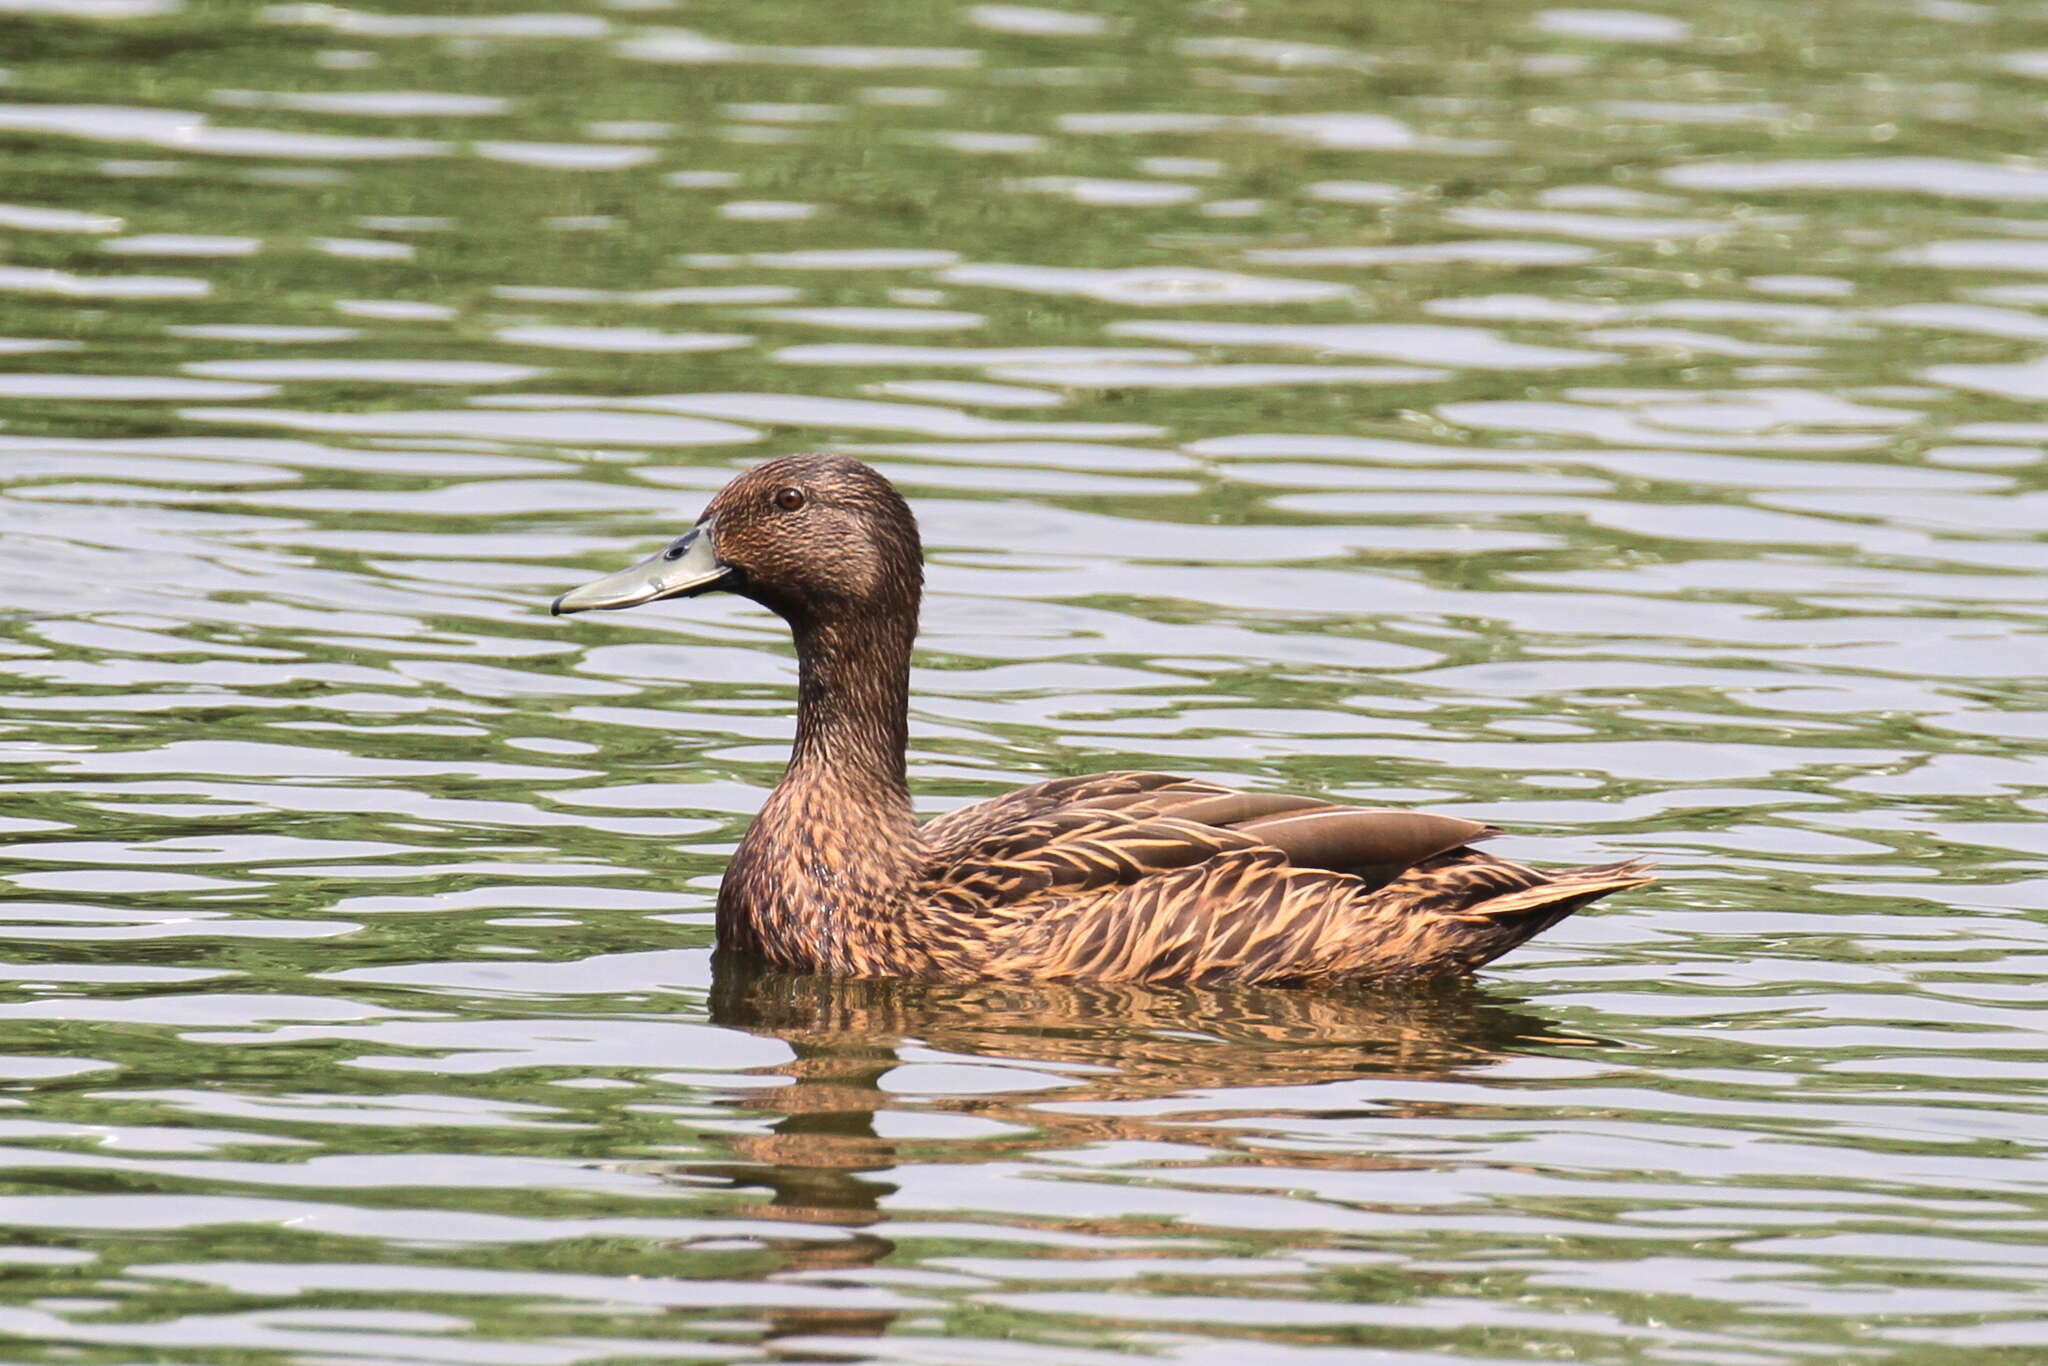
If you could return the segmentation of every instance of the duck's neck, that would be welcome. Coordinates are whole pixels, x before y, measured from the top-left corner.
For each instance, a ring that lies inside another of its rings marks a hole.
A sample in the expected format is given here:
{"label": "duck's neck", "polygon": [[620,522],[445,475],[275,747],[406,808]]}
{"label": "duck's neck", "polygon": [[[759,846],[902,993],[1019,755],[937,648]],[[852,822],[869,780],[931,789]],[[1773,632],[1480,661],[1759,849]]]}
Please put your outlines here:
{"label": "duck's neck", "polygon": [[791,762],[778,792],[800,783],[854,788],[880,798],[908,824],[911,810],[905,769],[909,672],[916,623],[863,621],[835,617],[794,627],[799,664],[798,708]]}
{"label": "duck's neck", "polygon": [[794,746],[789,766],[737,850],[720,893],[720,941],[729,947],[748,948],[786,966],[840,972],[862,972],[864,959],[894,951],[905,888],[915,874],[917,834],[905,772],[909,668],[916,621],[914,604],[902,620],[829,618],[792,622],[799,659],[799,692]]}

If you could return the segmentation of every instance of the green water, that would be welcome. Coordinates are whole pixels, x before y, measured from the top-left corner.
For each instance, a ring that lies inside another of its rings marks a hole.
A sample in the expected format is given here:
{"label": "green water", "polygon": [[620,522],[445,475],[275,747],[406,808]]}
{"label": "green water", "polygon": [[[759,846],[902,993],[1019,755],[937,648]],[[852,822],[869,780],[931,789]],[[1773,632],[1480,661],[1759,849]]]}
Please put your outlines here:
{"label": "green water", "polygon": [[[2048,643],[2048,160],[2048,10],[1941,0],[1566,10],[1520,3],[723,4],[368,8],[198,0],[0,0],[0,1056],[0,1356],[25,1363],[277,1366],[835,1361],[911,1366],[2020,1363],[2048,1360]],[[711,955],[715,878],[784,759],[795,666],[774,621],[729,598],[561,622],[548,598],[673,536],[735,469],[817,446],[873,460],[911,495],[932,553],[911,768],[928,810],[1057,773],[1149,766],[1486,818],[1514,829],[1502,852],[1547,863],[1652,856],[1663,881],[1572,920],[1466,985],[1357,995],[906,985],[765,977]]]}

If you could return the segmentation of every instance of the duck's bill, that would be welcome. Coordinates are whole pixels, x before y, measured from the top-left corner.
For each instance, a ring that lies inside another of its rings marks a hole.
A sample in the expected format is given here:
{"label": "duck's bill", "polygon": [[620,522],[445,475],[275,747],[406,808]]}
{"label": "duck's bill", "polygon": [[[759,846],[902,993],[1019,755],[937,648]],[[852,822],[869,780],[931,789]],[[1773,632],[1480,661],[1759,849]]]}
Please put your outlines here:
{"label": "duck's bill", "polygon": [[718,560],[713,547],[712,522],[708,518],[662,551],[626,569],[567,592],[554,600],[551,611],[557,615],[596,610],[619,610],[669,598],[692,596],[726,586],[737,572]]}

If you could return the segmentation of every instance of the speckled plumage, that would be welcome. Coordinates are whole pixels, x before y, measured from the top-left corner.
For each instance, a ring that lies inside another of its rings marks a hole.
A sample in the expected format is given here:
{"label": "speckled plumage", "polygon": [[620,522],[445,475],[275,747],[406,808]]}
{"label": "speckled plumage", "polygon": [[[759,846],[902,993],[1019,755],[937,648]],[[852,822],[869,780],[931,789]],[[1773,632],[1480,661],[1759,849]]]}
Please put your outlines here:
{"label": "speckled plumage", "polygon": [[1650,880],[1640,862],[1542,872],[1468,847],[1496,831],[1477,822],[1426,813],[1357,809],[1284,794],[1241,793],[1209,781],[1136,771],[1052,780],[915,824],[905,773],[909,666],[923,572],[915,519],[892,486],[871,468],[845,457],[802,455],[775,460],[736,477],[705,512],[726,587],[775,610],[792,625],[801,665],[796,736],[790,767],[737,850],[718,897],[720,943],[785,968],[864,976],[1046,981],[1299,985],[1466,974],[1602,896]]}

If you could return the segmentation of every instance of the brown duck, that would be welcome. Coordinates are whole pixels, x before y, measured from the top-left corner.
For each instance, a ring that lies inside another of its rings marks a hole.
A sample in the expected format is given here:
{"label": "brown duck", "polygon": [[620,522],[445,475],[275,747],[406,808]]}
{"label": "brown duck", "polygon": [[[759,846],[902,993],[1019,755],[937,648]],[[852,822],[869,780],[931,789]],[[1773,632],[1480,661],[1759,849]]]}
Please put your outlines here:
{"label": "brown duck", "polygon": [[922,585],[922,548],[912,511],[885,477],[852,458],[810,453],[777,459],[735,477],[691,529],[642,563],[558,597],[555,613],[617,609],[720,590],[739,594],[779,614],[792,628],[799,660],[798,706],[791,764],[735,852],[718,896],[719,941],[785,968],[872,977],[1306,985],[1468,973],[1604,895],[1650,881],[1640,862],[1540,871],[1468,847],[1498,831],[1477,821],[1435,814],[1347,807],[1309,797],[1236,791],[1210,781],[1137,771],[1055,779],[916,823],[906,778],[908,680]]}

